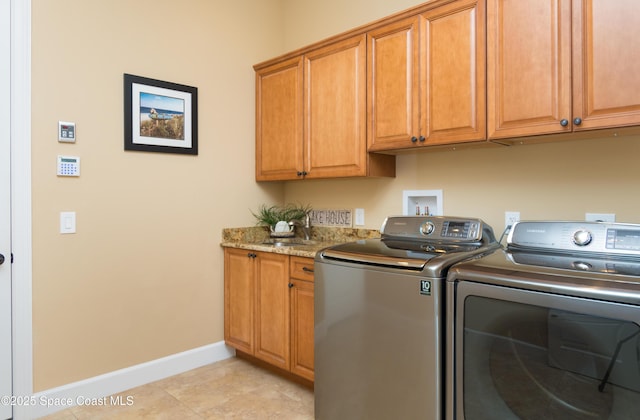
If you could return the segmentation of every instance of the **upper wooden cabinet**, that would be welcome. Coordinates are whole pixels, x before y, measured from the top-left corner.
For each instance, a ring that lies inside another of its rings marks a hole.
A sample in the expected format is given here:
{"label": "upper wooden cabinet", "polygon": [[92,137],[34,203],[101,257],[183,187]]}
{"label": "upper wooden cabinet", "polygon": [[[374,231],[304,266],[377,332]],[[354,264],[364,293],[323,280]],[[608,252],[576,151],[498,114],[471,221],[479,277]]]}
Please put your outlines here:
{"label": "upper wooden cabinet", "polygon": [[589,0],[488,0],[487,12],[488,96],[488,137],[494,139],[587,130],[640,124],[640,55],[630,52],[640,37],[640,9],[636,0],[599,1]]}
{"label": "upper wooden cabinet", "polygon": [[366,50],[365,35],[360,35],[307,52],[303,55],[265,67],[256,67],[256,180],[289,180],[307,178],[321,178],[367,176],[395,176],[395,158],[391,156],[368,154],[366,144]]}
{"label": "upper wooden cabinet", "polygon": [[256,180],[273,180],[366,176],[395,176],[394,156],[379,154],[429,146],[441,146],[468,143],[505,143],[507,139],[628,126],[640,126],[640,54],[634,54],[634,47],[640,37],[640,8],[638,0],[432,0],[416,7],[256,66]]}
{"label": "upper wooden cabinet", "polygon": [[303,171],[303,76],[302,55],[256,70],[256,180],[271,180],[294,179],[297,173]]}
{"label": "upper wooden cabinet", "polygon": [[368,56],[368,80],[369,150],[376,151],[481,141],[486,139],[485,52],[485,0],[457,0],[425,11],[419,14],[370,31],[367,36]]}
{"label": "upper wooden cabinet", "polygon": [[304,75],[305,79],[304,100],[305,104],[304,145],[305,178],[322,178],[332,176],[360,176],[366,174],[366,111],[365,107],[366,95],[366,50],[364,36],[359,36],[311,52],[304,55]]}

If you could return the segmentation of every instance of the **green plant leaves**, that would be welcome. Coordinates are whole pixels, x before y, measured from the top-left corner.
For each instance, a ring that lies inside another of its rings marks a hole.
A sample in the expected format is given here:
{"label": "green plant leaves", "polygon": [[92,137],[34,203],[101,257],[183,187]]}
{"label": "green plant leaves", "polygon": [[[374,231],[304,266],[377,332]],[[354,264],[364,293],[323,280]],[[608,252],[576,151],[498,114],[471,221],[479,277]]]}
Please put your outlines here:
{"label": "green plant leaves", "polygon": [[274,226],[279,221],[285,221],[290,222],[294,220],[303,220],[311,209],[311,205],[290,204],[292,203],[281,206],[277,205],[267,206],[266,204],[261,205],[257,213],[251,212],[253,216],[257,219],[257,224],[260,225]]}

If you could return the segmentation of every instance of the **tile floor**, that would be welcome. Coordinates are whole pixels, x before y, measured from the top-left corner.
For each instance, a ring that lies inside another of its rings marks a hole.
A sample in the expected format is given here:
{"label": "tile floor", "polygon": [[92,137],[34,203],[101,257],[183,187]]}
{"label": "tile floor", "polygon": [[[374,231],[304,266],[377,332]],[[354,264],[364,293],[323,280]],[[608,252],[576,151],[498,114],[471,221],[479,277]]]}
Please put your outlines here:
{"label": "tile floor", "polygon": [[156,419],[314,419],[314,402],[312,390],[238,358],[231,358],[117,394],[126,403],[128,397],[132,402],[131,406],[91,406],[73,407],[42,418],[47,420]]}

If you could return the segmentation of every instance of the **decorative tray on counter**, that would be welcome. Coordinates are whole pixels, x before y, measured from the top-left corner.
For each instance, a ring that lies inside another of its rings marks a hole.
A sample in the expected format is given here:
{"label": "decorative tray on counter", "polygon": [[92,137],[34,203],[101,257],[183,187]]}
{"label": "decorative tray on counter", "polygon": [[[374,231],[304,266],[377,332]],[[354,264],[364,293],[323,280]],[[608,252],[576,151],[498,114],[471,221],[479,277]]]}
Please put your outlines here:
{"label": "decorative tray on counter", "polygon": [[[278,222],[278,224],[275,230],[273,226],[270,226],[270,236],[276,238],[286,238],[293,237],[295,234],[295,230],[294,226],[285,226],[290,230],[282,230],[282,224],[287,223],[285,222]],[[277,228],[280,227],[280,229]]]}

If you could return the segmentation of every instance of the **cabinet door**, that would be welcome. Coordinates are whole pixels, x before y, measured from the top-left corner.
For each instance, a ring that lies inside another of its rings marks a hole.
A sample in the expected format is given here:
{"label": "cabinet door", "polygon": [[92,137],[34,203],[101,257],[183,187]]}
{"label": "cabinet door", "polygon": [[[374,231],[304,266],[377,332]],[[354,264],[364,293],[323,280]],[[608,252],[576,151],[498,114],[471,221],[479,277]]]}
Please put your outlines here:
{"label": "cabinet door", "polygon": [[254,262],[250,252],[245,250],[227,248],[224,252],[224,339],[227,344],[246,353],[253,354],[254,348],[254,327],[255,287]]}
{"label": "cabinet door", "polygon": [[269,180],[284,180],[301,178],[298,174],[303,171],[303,151],[302,147],[303,125],[303,97],[302,93],[303,85],[302,56],[291,59],[256,71],[256,180],[260,181]]}
{"label": "cabinet door", "polygon": [[459,0],[421,14],[421,32],[420,36],[421,48],[421,131],[426,138],[425,145],[446,144],[486,140],[486,69],[485,0]]}
{"label": "cabinet door", "polygon": [[367,73],[368,95],[367,102],[369,130],[368,135],[368,147],[371,151],[399,148],[406,148],[417,142],[420,135],[419,118],[419,25],[417,17],[412,17],[367,33],[367,52],[368,66]]}
{"label": "cabinet door", "polygon": [[291,372],[312,381],[314,380],[314,282],[291,279]]}
{"label": "cabinet door", "polygon": [[256,330],[255,341],[255,356],[271,364],[287,370],[289,369],[290,339],[290,307],[288,282],[289,284],[289,256],[280,254],[257,252],[256,265],[256,313],[255,326]]}
{"label": "cabinet door", "polygon": [[[563,132],[571,130],[571,0],[487,0],[487,53],[488,135],[491,139]],[[561,120],[566,120],[568,125],[561,125]]]}
{"label": "cabinet door", "polygon": [[366,136],[366,51],[365,34],[312,51],[305,55],[304,62],[305,98],[304,155],[306,178],[318,178],[352,176],[363,176],[367,175]]}
{"label": "cabinet door", "polygon": [[640,3],[636,0],[597,1],[593,0],[573,0],[573,113],[571,118],[581,118],[581,124],[572,126],[574,130],[580,130],[623,126],[640,124],[640,55],[637,48],[640,37]]}

